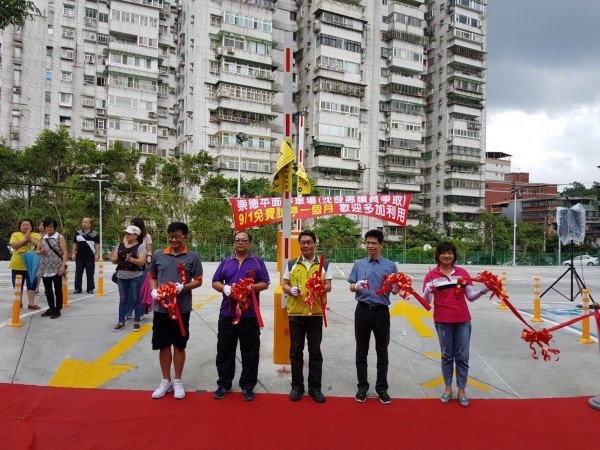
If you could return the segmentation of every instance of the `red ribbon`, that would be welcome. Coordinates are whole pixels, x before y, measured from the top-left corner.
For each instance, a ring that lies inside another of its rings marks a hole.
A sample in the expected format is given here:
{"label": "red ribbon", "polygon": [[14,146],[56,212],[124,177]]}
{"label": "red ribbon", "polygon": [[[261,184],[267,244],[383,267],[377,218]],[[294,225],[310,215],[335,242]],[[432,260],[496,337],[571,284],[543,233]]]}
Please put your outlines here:
{"label": "red ribbon", "polygon": [[486,271],[478,274],[476,278],[465,277],[458,279],[462,285],[466,281],[479,282],[483,283],[492,293],[491,298],[495,295],[506,304],[506,305],[521,322],[526,325],[528,329],[524,329],[522,333],[521,338],[527,342],[532,352],[532,358],[538,359],[536,348],[533,346],[536,344],[540,347],[543,360],[547,362],[552,358],[551,354],[557,356],[556,360],[559,361],[560,350],[550,347],[550,341],[553,337],[551,332],[578,322],[594,315],[600,331],[600,313],[595,311],[556,325],[552,327],[539,330],[534,329],[521,315],[515,307],[511,303],[508,296],[502,293],[502,285],[501,278]]}
{"label": "red ribbon", "polygon": [[[180,331],[182,336],[186,336],[186,333],[181,316],[180,310],[177,301],[178,290],[174,282],[169,282],[160,286],[157,290],[158,295],[157,300],[159,302],[160,306],[168,310],[168,313],[171,319],[178,320]],[[178,266],[180,277],[182,283],[186,283],[186,275],[184,263],[179,263]]]}
{"label": "red ribbon", "polygon": [[405,300],[408,301],[408,297],[411,295],[416,298],[419,302],[427,311],[431,310],[431,305],[424,300],[420,294],[416,292],[412,286],[412,279],[406,274],[401,272],[399,273],[385,275],[382,281],[382,288],[374,292],[378,295],[393,291],[395,284],[399,289],[398,295]]}
{"label": "red ribbon", "polygon": [[248,295],[251,295],[252,302],[260,328],[264,327],[264,325],[254,290],[252,288],[252,284],[255,282],[253,278],[249,277],[249,278],[240,279],[239,283],[232,283],[230,298],[236,302],[236,316],[232,323],[233,325],[237,325],[241,318],[242,313],[248,309],[250,305],[248,299]]}

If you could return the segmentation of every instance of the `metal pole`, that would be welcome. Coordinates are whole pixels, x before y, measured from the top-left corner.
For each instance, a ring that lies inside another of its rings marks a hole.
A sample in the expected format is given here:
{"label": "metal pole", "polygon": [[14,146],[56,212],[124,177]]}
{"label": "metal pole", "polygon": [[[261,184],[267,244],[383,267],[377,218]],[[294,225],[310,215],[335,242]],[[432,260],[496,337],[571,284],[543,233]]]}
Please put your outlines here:
{"label": "metal pole", "polygon": [[512,266],[516,266],[516,245],[517,223],[517,195],[518,191],[517,189],[513,189],[514,198],[513,207],[513,251]]}
{"label": "metal pole", "polygon": [[93,182],[98,182],[99,186],[99,230],[100,252],[100,258],[102,258],[103,252],[103,221],[102,198],[102,182],[107,182],[110,180],[92,179]]}
{"label": "metal pole", "polygon": [[238,168],[237,189],[237,198],[241,198],[241,144],[238,143]]}

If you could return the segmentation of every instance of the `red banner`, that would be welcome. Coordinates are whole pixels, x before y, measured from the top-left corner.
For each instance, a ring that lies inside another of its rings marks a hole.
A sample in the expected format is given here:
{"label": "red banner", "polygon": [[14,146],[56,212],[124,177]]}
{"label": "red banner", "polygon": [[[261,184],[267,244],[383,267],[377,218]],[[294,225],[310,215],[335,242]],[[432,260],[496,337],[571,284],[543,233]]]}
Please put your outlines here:
{"label": "red banner", "polygon": [[[334,196],[312,196],[292,197],[291,208],[292,219],[305,219],[336,215],[361,215],[379,218],[405,227],[408,217],[408,210],[412,194],[400,195],[358,195]],[[283,211],[283,199],[279,197],[268,198],[264,197],[254,198],[230,199],[232,206],[235,226],[235,230],[240,230],[256,226],[282,221]]]}

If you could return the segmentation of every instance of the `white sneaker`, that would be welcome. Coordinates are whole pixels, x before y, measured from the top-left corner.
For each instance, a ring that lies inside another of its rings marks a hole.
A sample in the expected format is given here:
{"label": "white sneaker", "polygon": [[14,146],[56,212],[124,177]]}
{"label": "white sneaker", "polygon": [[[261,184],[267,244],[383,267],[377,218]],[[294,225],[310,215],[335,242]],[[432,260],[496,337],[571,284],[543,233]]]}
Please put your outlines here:
{"label": "white sneaker", "polygon": [[182,383],[181,379],[173,379],[172,388],[173,386],[174,394],[174,398],[176,399],[180,399],[184,398],[186,394]]}
{"label": "white sneaker", "polygon": [[152,398],[157,399],[164,397],[166,394],[173,391],[173,387],[172,383],[168,380],[166,379],[162,379],[160,384],[158,388],[153,392],[152,397]]}

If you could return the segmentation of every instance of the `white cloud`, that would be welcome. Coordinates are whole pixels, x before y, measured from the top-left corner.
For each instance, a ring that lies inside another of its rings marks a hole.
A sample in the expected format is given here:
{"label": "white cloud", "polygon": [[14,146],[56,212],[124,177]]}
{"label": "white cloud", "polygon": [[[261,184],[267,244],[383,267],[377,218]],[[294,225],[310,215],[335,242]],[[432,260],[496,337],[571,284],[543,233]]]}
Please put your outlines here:
{"label": "white cloud", "polygon": [[[529,113],[518,110],[506,110],[496,113],[490,110],[487,122],[487,151],[501,151],[512,155],[512,171],[517,172],[530,172],[530,182],[538,182],[558,184],[567,184],[577,180],[589,186],[594,181],[600,180],[600,171],[597,167],[600,163],[600,106],[579,108],[557,114],[555,110],[551,118],[547,113]],[[565,186],[558,186],[560,191]]]}

